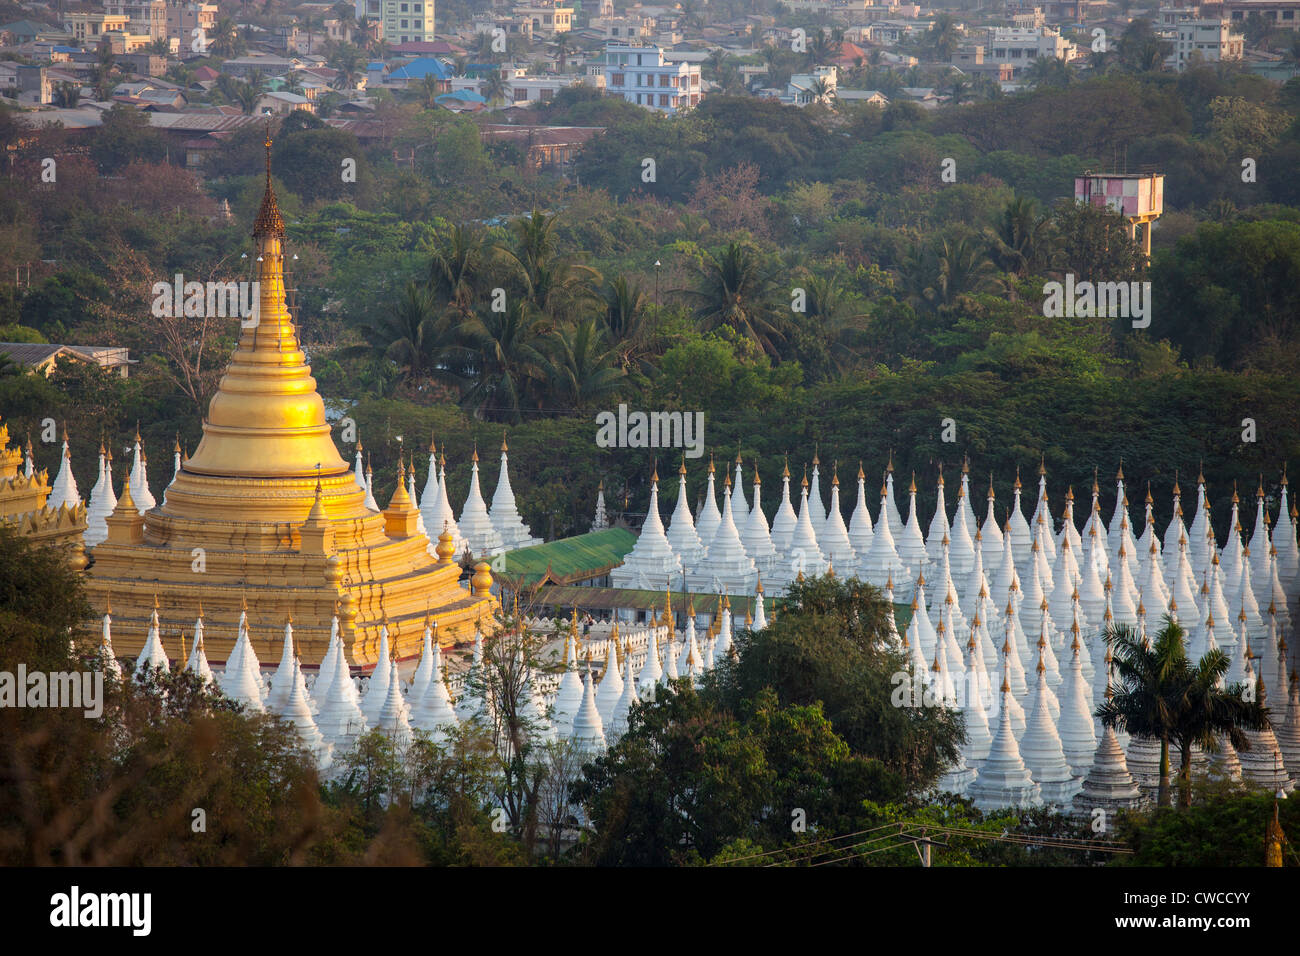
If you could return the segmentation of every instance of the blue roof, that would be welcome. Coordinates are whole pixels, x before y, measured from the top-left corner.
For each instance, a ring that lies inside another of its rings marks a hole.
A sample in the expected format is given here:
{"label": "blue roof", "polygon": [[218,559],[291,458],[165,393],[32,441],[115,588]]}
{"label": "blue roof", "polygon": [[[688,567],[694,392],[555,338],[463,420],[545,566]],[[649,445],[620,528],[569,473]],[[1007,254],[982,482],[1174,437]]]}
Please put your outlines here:
{"label": "blue roof", "polygon": [[452,70],[439,60],[435,58],[428,57],[415,59],[396,69],[390,74],[390,78],[399,79],[420,79],[431,74],[439,79],[449,79],[452,75]]}
{"label": "blue roof", "polygon": [[80,48],[76,47],[59,45],[54,45],[50,48],[55,52],[66,53],[73,53],[82,52]]}
{"label": "blue roof", "polygon": [[367,64],[367,71],[383,70],[385,64],[380,61],[372,61]]}
{"label": "blue roof", "polygon": [[441,102],[445,100],[458,100],[464,102],[487,103],[486,98],[479,94],[468,90],[464,90],[451,93],[445,93],[435,98],[435,102]]}

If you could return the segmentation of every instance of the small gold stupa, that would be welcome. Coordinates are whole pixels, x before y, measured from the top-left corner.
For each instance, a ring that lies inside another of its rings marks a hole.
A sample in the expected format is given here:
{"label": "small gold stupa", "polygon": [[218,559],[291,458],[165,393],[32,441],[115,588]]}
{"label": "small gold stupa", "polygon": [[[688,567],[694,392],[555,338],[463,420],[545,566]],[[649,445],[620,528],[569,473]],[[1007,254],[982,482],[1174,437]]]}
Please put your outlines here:
{"label": "small gold stupa", "polygon": [[92,549],[94,563],[86,578],[91,601],[101,613],[112,599],[115,647],[124,655],[141,650],[157,594],[166,647],[180,649],[173,634],[192,627],[201,603],[205,617],[205,647],[216,660],[225,658],[235,643],[241,607],[246,603],[254,648],[263,659],[274,659],[283,643],[283,621],[292,614],[296,645],[304,663],[321,661],[327,649],[335,610],[350,663],[375,663],[382,622],[398,657],[419,653],[427,613],[443,645],[466,638],[496,610],[487,566],[479,565],[468,589],[461,586],[451,543],[441,540],[433,558],[427,536],[417,531],[418,512],[400,481],[388,507],[379,513],[365,507],[365,494],[333,442],[324,407],[286,305],[284,275],[284,226],[270,179],[270,138],[267,134],[267,187],[253,232],[258,252],[259,312],[256,322],[244,324],[235,352],[209,408],[201,442],[168,488],[164,503],[141,516],[127,491],[107,521],[109,538]]}
{"label": "small gold stupa", "polygon": [[28,476],[22,452],[17,446],[10,448],[8,425],[0,423],[0,522],[43,544],[60,546],[67,549],[69,564],[78,571],[87,564],[83,546],[83,537],[87,524],[86,507],[79,503],[72,507],[62,503],[57,509],[48,505],[51,489],[46,470],[34,471]]}

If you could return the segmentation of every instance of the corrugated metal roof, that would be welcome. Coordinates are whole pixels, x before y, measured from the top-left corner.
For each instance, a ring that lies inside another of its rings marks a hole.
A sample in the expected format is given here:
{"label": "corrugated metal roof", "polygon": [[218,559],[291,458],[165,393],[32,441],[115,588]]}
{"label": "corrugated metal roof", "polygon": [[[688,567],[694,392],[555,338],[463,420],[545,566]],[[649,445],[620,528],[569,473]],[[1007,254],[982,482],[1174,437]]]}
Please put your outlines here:
{"label": "corrugated metal roof", "polygon": [[620,564],[636,543],[636,535],[624,528],[615,527],[508,552],[494,562],[493,575],[504,583],[515,588],[533,588],[543,581],[564,584],[600,576]]}

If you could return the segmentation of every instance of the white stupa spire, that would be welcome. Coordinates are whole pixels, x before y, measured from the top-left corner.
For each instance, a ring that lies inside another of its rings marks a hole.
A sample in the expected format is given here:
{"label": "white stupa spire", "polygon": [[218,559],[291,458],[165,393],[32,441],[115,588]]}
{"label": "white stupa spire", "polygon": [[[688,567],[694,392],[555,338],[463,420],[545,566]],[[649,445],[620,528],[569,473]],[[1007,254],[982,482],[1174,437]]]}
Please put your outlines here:
{"label": "white stupa spire", "polygon": [[679,487],[676,504],[666,534],[668,542],[686,570],[697,568],[705,553],[705,545],[701,541],[696,530],[689,506],[686,485],[686,470],[684,455],[679,470]]}
{"label": "white stupa spire", "polygon": [[317,706],[316,723],[325,740],[333,745],[336,752],[348,749],[360,734],[366,731],[366,721],[359,705],[359,696],[352,679],[341,637],[337,630],[337,614],[332,625],[331,651],[327,653],[328,669],[324,661],[314,689]]}
{"label": "white stupa spire", "polygon": [[108,534],[106,519],[117,507],[117,498],[113,485],[111,450],[106,452],[101,443],[99,461],[100,476],[92,490],[87,512],[87,529],[85,533],[85,542],[87,547],[92,547],[105,540]]}
{"label": "white stupa spire", "polygon": [[820,461],[816,447],[812,463],[812,472],[811,481],[807,483],[807,475],[805,479],[807,486],[808,502],[811,507],[809,518],[816,538],[820,541],[827,516],[827,509],[823,504],[820,489]]}
{"label": "white stupa spire", "polygon": [[1040,789],[1044,804],[1068,807],[1081,784],[1080,779],[1074,776],[1065,758],[1057,728],[1049,709],[1049,689],[1044,661],[1040,658],[1036,670],[1037,674],[1033,705],[1028,714],[1026,728],[1020,742],[1020,750],[1026,766]]}
{"label": "white stupa spire", "polygon": [[74,509],[82,503],[72,468],[67,433],[65,427],[59,471],[50,487],[50,493],[46,503],[47,507],[55,510],[64,506]]}
{"label": "white stupa spire", "polygon": [[603,530],[609,527],[609,520],[603,492],[603,478],[598,484],[595,512],[590,530],[593,532]]}
{"label": "white stupa spire", "polygon": [[471,460],[471,471],[470,486],[459,523],[461,532],[472,554],[479,558],[500,554],[505,550],[505,546],[489,515],[480,490],[479,475],[479,459],[475,448]]}
{"label": "white stupa spire", "polygon": [[1061,709],[1058,730],[1064,756],[1074,775],[1078,777],[1085,776],[1094,758],[1097,744],[1092,711],[1092,697],[1083,671],[1082,652],[1083,646],[1076,631],[1072,638],[1071,656],[1059,698]]}
{"label": "white stupa spire", "polygon": [[658,477],[656,469],[651,479],[650,499],[646,517],[632,551],[625,556],[623,564],[611,571],[610,578],[614,587],[658,590],[670,587],[682,572],[681,563],[666,537],[659,512],[658,499]]}
{"label": "white stupa spire", "polygon": [[413,729],[429,733],[436,742],[446,741],[448,731],[459,725],[447,686],[440,646],[436,640],[431,642],[429,658],[429,678],[418,698],[412,693],[413,704],[411,708],[410,723]]}
{"label": "white stupa spire", "polygon": [[[777,576],[778,568],[783,558],[777,551],[771,539],[767,521],[761,505],[761,481],[757,467],[755,465],[753,487],[753,502],[749,515],[743,528],[739,529],[743,546],[746,553],[754,563],[758,573],[767,575],[774,580]],[[718,516],[718,526],[722,520],[721,515]],[[733,523],[735,505],[733,500]]]}
{"label": "white stupa spire", "polygon": [[137,426],[134,444],[134,455],[133,466],[129,480],[132,499],[136,503],[139,513],[143,515],[156,506],[156,501],[148,488],[147,465],[147,456],[143,450],[141,437]]}
{"label": "white stupa spire", "polygon": [[558,739],[567,739],[572,736],[575,719],[582,703],[583,684],[578,672],[576,657],[577,629],[575,609],[575,619],[571,624],[565,647],[565,669],[560,681],[553,704],[553,719]]}
{"label": "white stupa spire", "polygon": [[468,545],[454,514],[448,495],[445,453],[439,459],[436,493],[430,505],[431,499],[426,494],[422,509],[423,515],[430,539],[430,553],[434,555],[438,537],[445,532],[451,533],[455,550],[454,554],[458,556],[464,553]]}
{"label": "white stupa spire", "polygon": [[602,720],[597,708],[590,678],[590,660],[587,672],[583,679],[583,695],[581,703],[573,722],[572,739],[576,747],[585,755],[598,755],[604,752],[607,747]]}
{"label": "white stupa spire", "polygon": [[395,659],[387,662],[380,661],[375,668],[385,670],[388,676],[384,683],[384,697],[372,725],[375,729],[389,736],[400,745],[411,740],[411,728],[407,715],[408,708],[400,690],[400,680],[397,663]]}
{"label": "white stupa spire", "polygon": [[845,576],[852,576],[857,566],[857,557],[852,546],[848,530],[844,522],[840,505],[840,493],[837,468],[833,467],[832,484],[830,504],[819,539],[820,546],[831,567],[838,567]]}
{"label": "white stupa spire", "polygon": [[369,726],[374,727],[383,709],[388,692],[388,686],[391,675],[390,658],[389,632],[386,621],[381,623],[376,665],[373,668],[367,689],[362,701],[362,711]]}
{"label": "white stupa spire", "polygon": [[980,536],[984,562],[989,569],[993,569],[1000,563],[1004,546],[1003,535],[995,516],[995,495],[992,472],[990,474],[989,486],[986,498],[987,504],[986,517],[980,529]]}
{"label": "white stupa spire", "polygon": [[102,633],[100,649],[100,656],[103,672],[114,679],[120,680],[122,676],[122,669],[118,661],[112,644],[111,629],[111,602],[106,608],[102,621]]}
{"label": "white stupa spire", "polygon": [[1005,673],[1002,682],[997,726],[987,756],[981,764],[976,781],[968,789],[967,794],[980,810],[994,810],[1006,807],[1033,807],[1042,805],[1041,790],[1023,760],[1011,722],[1011,710],[1007,703],[1012,697]]}
{"label": "white stupa spire", "polygon": [[370,466],[369,458],[367,458],[367,463],[365,473],[365,495],[364,506],[375,513],[381,511],[374,495],[374,481],[373,472]]}
{"label": "white stupa spire", "polygon": [[746,517],[749,511],[749,507],[743,494],[743,461],[741,451],[738,449],[734,464],[733,499],[733,520],[740,522],[742,517]]}
{"label": "white stupa spire", "polygon": [[436,542],[436,535],[441,533],[441,521],[436,525],[438,530],[435,534],[432,529],[436,526],[432,524],[439,491],[438,466],[436,448],[436,443],[431,435],[429,450],[428,472],[423,492],[419,498],[421,515],[428,533]]}
{"label": "white stupa spire", "polygon": [[617,624],[607,643],[606,656],[604,671],[595,693],[596,703],[603,725],[612,721],[614,709],[623,694],[623,680],[618,661],[617,637]]}
{"label": "white stupa spire", "polygon": [[[818,506],[812,505],[809,500],[809,484],[806,474],[802,483],[800,508],[790,551],[793,569],[807,576],[816,576],[824,573],[826,568],[825,560],[819,546],[812,517]],[[823,512],[823,524],[826,519]]]}
{"label": "white stupa spire", "polygon": [[917,491],[914,473],[909,486],[909,515],[901,535],[896,542],[897,555],[903,563],[909,576],[914,579],[928,560],[925,539],[920,528],[920,521],[917,509]]}
{"label": "white stupa spire", "polygon": [[706,548],[716,532],[721,520],[721,513],[717,505],[715,479],[715,465],[711,454],[708,468],[705,498],[696,522],[696,532],[702,545]]}
{"label": "white stupa spire", "polygon": [[492,526],[501,541],[504,550],[512,550],[542,543],[541,539],[534,537],[518,512],[514,493],[509,479],[508,466],[508,447],[504,435],[501,447],[501,463],[498,481],[492,500],[490,518]]}
{"label": "white stupa spire", "polygon": [[926,537],[926,552],[930,562],[937,563],[940,559],[943,546],[942,541],[946,538],[951,540],[949,535],[950,527],[946,511],[945,485],[940,465],[936,486],[936,504]]}
{"label": "white stupa spire", "polygon": [[[887,515],[877,522],[873,530],[870,543],[866,551],[858,551],[858,564],[857,573],[860,578],[878,587],[891,583],[895,576],[901,581],[906,579],[908,573],[897,552],[892,526]],[[882,501],[886,497],[882,488]],[[887,507],[882,504],[882,510]]]}
{"label": "white stupa spire", "polygon": [[266,697],[266,707],[273,712],[280,713],[287,704],[292,693],[294,679],[294,665],[296,658],[294,649],[292,623],[291,617],[285,625],[281,660],[272,678],[270,689]]}
{"label": "white stupa spire", "polygon": [[880,509],[877,519],[877,523],[884,522],[888,525],[892,537],[896,542],[901,536],[904,525],[894,498],[894,486],[893,475],[894,469],[891,449],[888,459],[884,479],[882,484]]}
{"label": "white stupa spire", "polygon": [[170,669],[167,655],[161,640],[157,597],[155,596],[154,607],[152,611],[149,627],[144,645],[135,665],[135,673],[142,676],[146,668],[151,667],[158,668],[168,673]]}
{"label": "white stupa spire", "polygon": [[855,507],[850,520],[848,532],[850,544],[858,557],[860,568],[863,558],[870,548],[874,535],[873,523],[868,509],[865,486],[865,474],[860,461],[857,477],[857,498]]}
{"label": "white stupa spire", "polygon": [[353,469],[354,480],[362,492],[368,492],[368,486],[365,476],[365,464],[363,456],[363,445],[358,438],[356,445],[355,459]]}

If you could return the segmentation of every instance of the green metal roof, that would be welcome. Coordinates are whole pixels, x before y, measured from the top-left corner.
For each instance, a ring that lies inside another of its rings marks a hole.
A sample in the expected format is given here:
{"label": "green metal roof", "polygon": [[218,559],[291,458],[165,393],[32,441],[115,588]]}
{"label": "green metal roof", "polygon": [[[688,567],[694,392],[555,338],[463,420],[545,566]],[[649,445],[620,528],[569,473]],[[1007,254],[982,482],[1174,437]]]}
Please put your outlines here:
{"label": "green metal roof", "polygon": [[492,562],[492,574],[503,584],[517,588],[534,588],[546,581],[563,585],[599,576],[618,566],[635,545],[636,535],[626,528],[614,527],[505,553]]}

